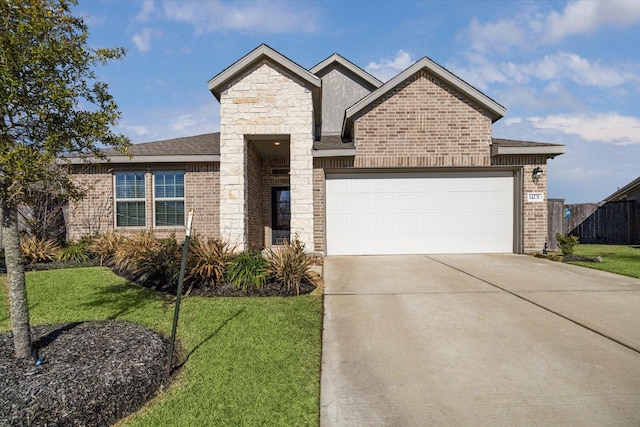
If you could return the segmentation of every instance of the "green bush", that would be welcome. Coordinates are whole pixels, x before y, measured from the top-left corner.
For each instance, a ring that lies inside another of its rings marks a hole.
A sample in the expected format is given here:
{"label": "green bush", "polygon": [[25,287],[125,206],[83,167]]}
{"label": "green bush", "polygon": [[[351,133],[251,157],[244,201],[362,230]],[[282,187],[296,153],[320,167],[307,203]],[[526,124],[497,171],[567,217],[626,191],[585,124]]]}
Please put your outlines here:
{"label": "green bush", "polygon": [[220,239],[210,239],[204,240],[195,235],[190,240],[189,272],[185,280],[189,282],[191,286],[203,285],[206,286],[215,286],[223,282],[234,255],[234,251],[235,247],[228,242]]}
{"label": "green bush", "polygon": [[87,250],[87,244],[80,242],[76,243],[73,243],[68,246],[61,249],[57,255],[57,260],[61,262],[71,262],[80,263],[87,262],[91,258]]}
{"label": "green bush", "polygon": [[284,246],[268,248],[266,252],[266,259],[269,265],[267,271],[273,281],[288,292],[295,288],[297,296],[300,294],[300,286],[303,281],[313,283],[309,271],[312,260],[305,254],[304,245],[296,235],[290,243],[285,241]]}
{"label": "green bush", "polygon": [[21,239],[20,244],[22,255],[24,262],[28,264],[50,262],[56,260],[60,247],[57,241],[50,239],[39,239],[34,236],[28,236]]}
{"label": "green bush", "polygon": [[262,289],[266,283],[267,279],[267,274],[266,270],[268,264],[259,251],[246,251],[234,257],[229,266],[227,274],[227,279],[235,289],[242,289],[245,293],[251,287],[258,289]]}
{"label": "green bush", "polygon": [[561,251],[563,255],[573,255],[575,248],[579,243],[579,237],[572,235],[556,233],[555,235],[559,246]]}

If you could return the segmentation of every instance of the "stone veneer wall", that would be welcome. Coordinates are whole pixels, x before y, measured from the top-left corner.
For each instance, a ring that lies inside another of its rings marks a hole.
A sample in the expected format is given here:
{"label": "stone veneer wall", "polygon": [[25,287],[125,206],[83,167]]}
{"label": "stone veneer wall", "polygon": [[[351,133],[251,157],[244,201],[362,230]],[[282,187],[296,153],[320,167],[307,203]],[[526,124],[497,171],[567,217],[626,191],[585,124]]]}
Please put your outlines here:
{"label": "stone veneer wall", "polygon": [[[510,166],[523,165],[522,213],[523,217],[523,249],[525,253],[542,252],[544,245],[547,240],[548,220],[547,191],[547,179],[546,156],[503,156],[492,158],[492,164]],[[527,202],[527,193],[543,193],[543,202]],[[532,171],[539,166],[545,171],[536,184],[532,178]]]}
{"label": "stone veneer wall", "polygon": [[248,198],[246,172],[247,138],[259,139],[260,135],[289,135],[290,145],[291,228],[292,234],[296,233],[307,247],[313,247],[313,190],[312,150],[314,127],[312,93],[303,83],[285,71],[267,61],[263,61],[234,81],[221,94],[221,125],[220,148],[221,161],[220,198],[220,226],[222,235],[226,236],[242,250],[248,246],[247,221]]}
{"label": "stone veneer wall", "polygon": [[356,149],[355,167],[426,167],[449,166],[453,167],[484,166],[490,165],[491,120],[488,114],[479,106],[466,99],[436,78],[423,71],[406,81],[380,99],[354,121],[354,138]]}
{"label": "stone veneer wall", "polygon": [[115,229],[124,232],[135,232],[142,228],[115,228],[114,211],[114,170],[139,171],[145,172],[146,212],[146,229],[153,229],[158,237],[167,237],[174,232],[178,238],[184,237],[184,227],[172,228],[154,228],[152,175],[154,171],[177,170],[185,170],[185,210],[194,209],[193,231],[206,238],[220,237],[219,230],[219,165],[211,163],[195,163],[177,167],[173,165],[142,165],[138,168],[132,167],[121,169],[112,165],[93,165],[87,168],[76,170],[73,176],[74,182],[88,190],[87,195],[83,200],[70,203],[67,226],[69,239],[76,240],[82,236],[107,232]]}
{"label": "stone veneer wall", "polygon": [[314,253],[325,254],[325,197],[325,169],[352,168],[354,165],[354,158],[343,157],[341,158],[315,158],[313,162],[314,166],[313,173],[313,190],[314,212]]}

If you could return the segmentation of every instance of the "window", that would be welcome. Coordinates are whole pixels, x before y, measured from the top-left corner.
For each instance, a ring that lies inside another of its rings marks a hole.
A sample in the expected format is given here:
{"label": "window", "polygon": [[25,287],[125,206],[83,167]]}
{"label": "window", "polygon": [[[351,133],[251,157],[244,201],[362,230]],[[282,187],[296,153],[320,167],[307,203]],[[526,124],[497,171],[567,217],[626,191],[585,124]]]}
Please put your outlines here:
{"label": "window", "polygon": [[155,226],[160,227],[183,226],[185,222],[184,195],[184,172],[156,172],[154,176],[155,219]]}
{"label": "window", "polygon": [[142,172],[129,172],[125,173],[115,173],[115,180],[116,221],[116,227],[143,227],[146,225],[145,218],[145,174]]}

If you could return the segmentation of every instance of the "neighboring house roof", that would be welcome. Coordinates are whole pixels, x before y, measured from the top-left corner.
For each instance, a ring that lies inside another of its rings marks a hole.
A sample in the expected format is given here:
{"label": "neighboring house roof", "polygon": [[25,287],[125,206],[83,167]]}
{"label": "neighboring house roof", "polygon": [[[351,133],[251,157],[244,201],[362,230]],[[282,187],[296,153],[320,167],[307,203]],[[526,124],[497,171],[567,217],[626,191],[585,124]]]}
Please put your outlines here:
{"label": "neighboring house roof", "polygon": [[383,82],[382,82],[364,70],[340,55],[335,53],[330,56],[313,67],[308,70],[315,75],[321,74],[323,70],[330,67],[334,64],[338,64],[367,83],[371,86],[371,90],[376,89],[383,85]]}
{"label": "neighboring house roof", "polygon": [[247,70],[263,60],[268,60],[287,71],[307,84],[312,91],[312,95],[314,111],[314,118],[317,125],[321,124],[321,79],[304,68],[265,44],[262,44],[208,81],[209,89],[219,102],[221,98],[221,92],[225,90],[229,84]]}
{"label": "neighboring house roof", "polygon": [[615,192],[605,199],[604,198],[603,203],[619,201],[626,200],[630,193],[636,193],[640,194],[640,176],[633,181]]}
{"label": "neighboring house roof", "polygon": [[549,143],[515,140],[498,138],[492,138],[491,155],[493,156],[508,155],[547,155],[552,158],[558,155],[564,154],[567,150],[565,145]]}
{"label": "neighboring house roof", "polygon": [[503,117],[506,111],[504,107],[472,86],[439,65],[427,57],[424,57],[397,75],[373,92],[354,104],[346,110],[343,126],[343,135],[347,137],[352,135],[353,122],[356,116],[379,99],[391,91],[406,80],[424,69],[431,74],[439,78],[470,99],[487,109],[493,122]]}

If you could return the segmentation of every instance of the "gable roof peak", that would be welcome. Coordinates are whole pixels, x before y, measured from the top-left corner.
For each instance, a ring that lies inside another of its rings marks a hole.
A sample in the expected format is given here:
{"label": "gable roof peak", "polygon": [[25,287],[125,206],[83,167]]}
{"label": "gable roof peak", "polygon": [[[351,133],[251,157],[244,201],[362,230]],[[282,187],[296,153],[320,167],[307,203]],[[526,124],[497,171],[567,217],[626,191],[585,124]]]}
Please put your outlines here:
{"label": "gable roof peak", "polygon": [[377,89],[350,107],[345,112],[345,118],[343,124],[343,136],[349,136],[353,122],[355,116],[364,110],[370,105],[416,74],[424,70],[440,79],[468,98],[474,101],[487,110],[493,123],[503,117],[507,109],[474,87],[435,62],[425,55],[420,59],[392,78]]}
{"label": "gable roof peak", "polygon": [[309,69],[309,71],[315,75],[317,75],[334,64],[337,64],[363,80],[373,88],[371,89],[376,89],[383,85],[381,81],[363,69],[353,63],[339,54],[338,53],[334,53],[319,63]]}
{"label": "gable roof peak", "polygon": [[238,76],[247,69],[266,59],[276,64],[311,86],[312,89],[317,90],[321,89],[321,80],[316,76],[301,66],[264,43],[263,43],[225,69],[210,79],[208,83],[209,89],[216,98],[220,100],[221,93],[229,82]]}

